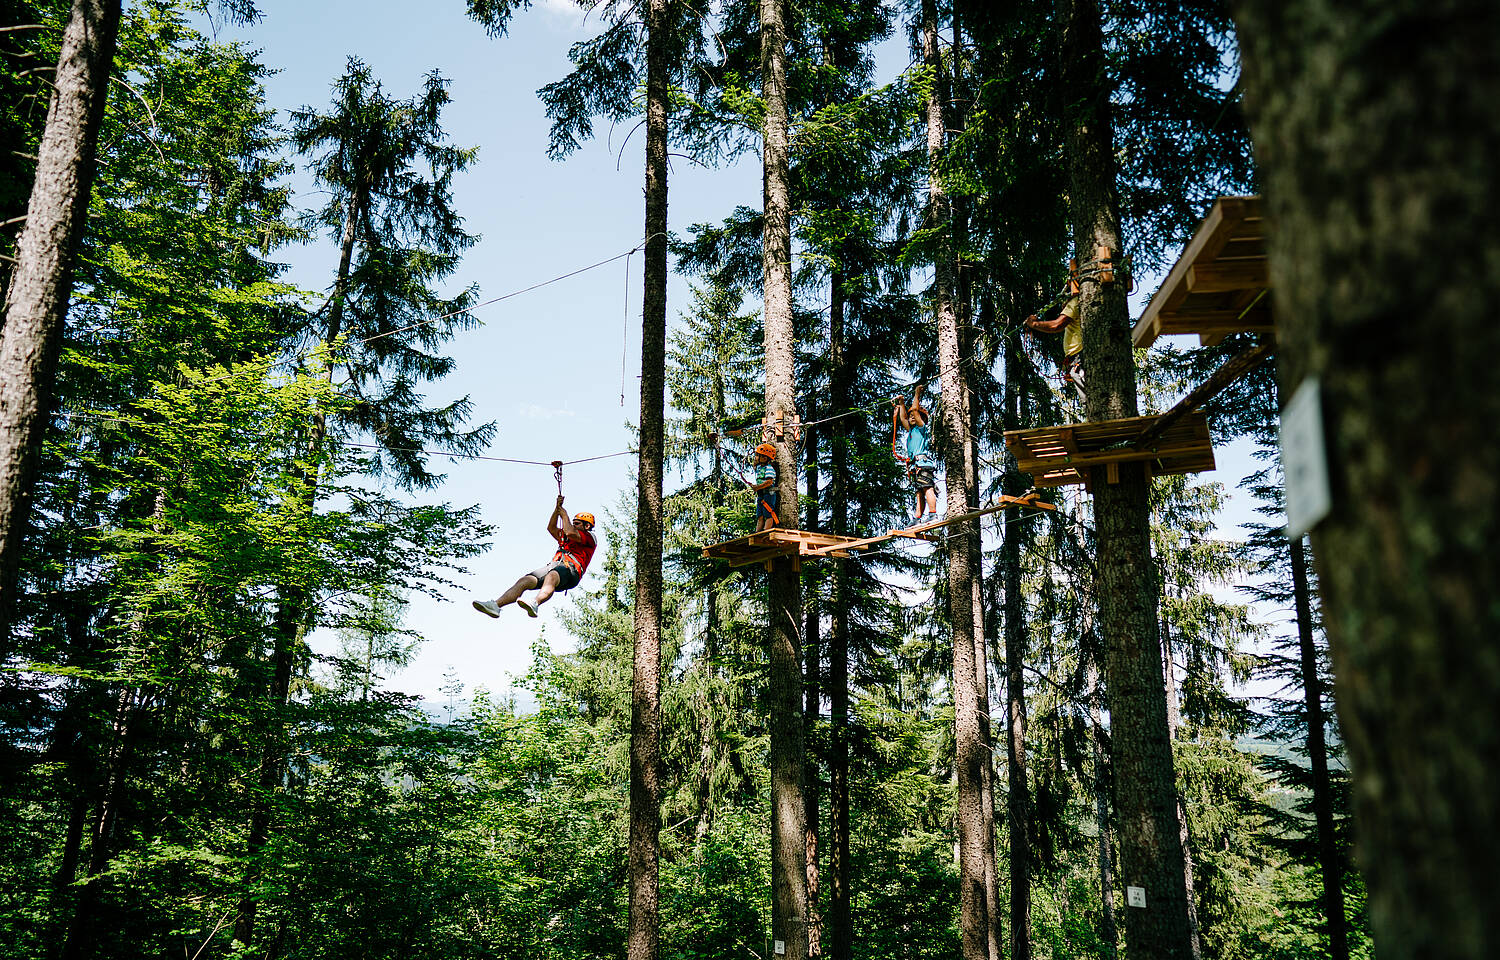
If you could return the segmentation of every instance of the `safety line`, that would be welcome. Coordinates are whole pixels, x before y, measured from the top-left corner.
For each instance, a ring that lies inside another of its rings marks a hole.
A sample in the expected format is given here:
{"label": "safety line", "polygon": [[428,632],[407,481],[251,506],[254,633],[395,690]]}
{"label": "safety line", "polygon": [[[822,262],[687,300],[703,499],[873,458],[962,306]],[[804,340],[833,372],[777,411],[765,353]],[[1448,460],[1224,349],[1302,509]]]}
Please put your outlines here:
{"label": "safety line", "polygon": [[[638,451],[629,450],[565,461],[538,461],[470,454],[422,448],[393,447],[377,444],[346,440],[331,439],[340,446],[437,456],[461,459],[552,467],[557,463],[567,466],[630,455]],[[147,426],[143,422],[119,415],[107,415],[73,411],[57,411],[56,415],[76,419],[86,419],[104,422],[113,422],[140,427]],[[221,422],[213,424],[198,423],[197,426],[217,426],[232,430],[242,430],[243,428]],[[251,435],[263,437],[272,437],[268,432]]]}
{"label": "safety line", "polygon": [[[369,337],[346,341],[346,345],[362,345],[387,337],[437,323],[445,319],[484,308],[578,275],[630,256],[642,248],[647,241],[641,243],[624,252],[598,262],[482,302],[392,330],[376,334]],[[252,372],[267,372],[278,367],[304,360],[315,354],[319,347],[299,354],[270,362],[258,371],[251,364],[243,368],[220,376],[199,381],[200,385],[214,383]]]}

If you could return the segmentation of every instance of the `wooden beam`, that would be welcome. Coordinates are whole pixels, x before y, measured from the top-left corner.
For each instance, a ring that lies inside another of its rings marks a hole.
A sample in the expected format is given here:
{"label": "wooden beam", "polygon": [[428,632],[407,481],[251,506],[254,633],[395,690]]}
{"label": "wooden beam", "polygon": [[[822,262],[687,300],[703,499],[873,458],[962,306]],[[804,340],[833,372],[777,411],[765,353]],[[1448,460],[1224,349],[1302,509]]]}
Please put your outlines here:
{"label": "wooden beam", "polygon": [[1268,262],[1264,260],[1248,260],[1242,261],[1209,263],[1190,266],[1186,274],[1186,284],[1190,293],[1198,294],[1215,293],[1264,288],[1269,284]]}
{"label": "wooden beam", "polygon": [[1261,341],[1232,358],[1195,389],[1191,391],[1169,410],[1144,430],[1134,441],[1135,446],[1144,447],[1159,438],[1179,420],[1198,409],[1235,381],[1265,360],[1272,353],[1272,344],[1268,341]]}

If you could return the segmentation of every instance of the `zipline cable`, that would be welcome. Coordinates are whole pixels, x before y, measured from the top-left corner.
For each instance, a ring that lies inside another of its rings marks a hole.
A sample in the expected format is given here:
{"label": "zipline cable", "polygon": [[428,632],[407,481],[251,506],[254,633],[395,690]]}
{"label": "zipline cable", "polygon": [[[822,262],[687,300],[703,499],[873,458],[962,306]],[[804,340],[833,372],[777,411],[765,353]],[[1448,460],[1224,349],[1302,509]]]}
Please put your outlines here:
{"label": "zipline cable", "polygon": [[[335,439],[331,441],[341,446],[404,453],[413,453],[457,459],[553,467],[557,471],[562,466],[568,466],[635,454],[636,450],[626,450],[613,453],[563,461],[542,461],[471,454],[422,448],[399,447],[356,441]],[[124,425],[145,426],[141,422],[125,416],[100,414],[77,411],[58,411],[55,415],[75,419],[87,419],[102,422],[116,422]],[[244,429],[228,424],[200,423],[196,426],[219,426],[234,430]],[[262,437],[271,437],[270,433],[251,434]]]}
{"label": "zipline cable", "polygon": [[[370,336],[346,341],[346,345],[364,345],[380,339],[434,324],[446,319],[487,307],[598,268],[630,256],[644,247],[650,238],[624,252],[597,262],[488,300],[395,329]],[[253,365],[212,378],[204,379],[201,384],[215,383],[252,372],[267,372],[272,369],[305,360],[317,353],[318,347],[292,356],[269,362],[258,371]]]}

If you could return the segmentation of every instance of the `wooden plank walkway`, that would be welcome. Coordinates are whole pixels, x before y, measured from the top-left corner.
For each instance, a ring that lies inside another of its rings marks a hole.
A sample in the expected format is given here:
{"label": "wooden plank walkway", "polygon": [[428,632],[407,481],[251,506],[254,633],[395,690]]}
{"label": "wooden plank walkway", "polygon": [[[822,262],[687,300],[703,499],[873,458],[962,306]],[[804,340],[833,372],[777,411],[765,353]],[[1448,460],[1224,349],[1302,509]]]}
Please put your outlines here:
{"label": "wooden plank walkway", "polygon": [[826,557],[847,558],[874,545],[896,538],[934,541],[942,538],[929,536],[927,532],[958,522],[983,516],[1002,510],[1021,507],[1043,510],[1056,510],[1054,505],[1039,500],[1040,493],[1033,491],[1020,497],[1003,496],[984,508],[906,528],[895,529],[878,536],[858,538],[799,530],[777,528],[703,547],[702,554],[705,558],[725,559],[734,567],[769,561],[782,556],[795,555],[800,559]]}

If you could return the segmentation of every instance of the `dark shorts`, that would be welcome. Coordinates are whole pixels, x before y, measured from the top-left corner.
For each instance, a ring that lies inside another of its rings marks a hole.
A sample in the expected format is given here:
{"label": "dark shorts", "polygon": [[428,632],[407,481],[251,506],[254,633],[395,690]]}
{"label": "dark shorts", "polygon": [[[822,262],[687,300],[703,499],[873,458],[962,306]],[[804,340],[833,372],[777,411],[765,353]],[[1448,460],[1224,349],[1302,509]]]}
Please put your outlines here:
{"label": "dark shorts", "polygon": [[553,561],[534,571],[530,575],[538,580],[538,587],[544,582],[547,575],[552,571],[556,571],[558,575],[558,591],[567,591],[580,583],[580,577],[570,565],[563,561]]}
{"label": "dark shorts", "polygon": [[774,513],[779,510],[779,494],[776,490],[757,491],[757,508],[756,515],[758,520],[765,518],[780,520]]}
{"label": "dark shorts", "polygon": [[919,491],[935,488],[934,469],[930,466],[914,466],[907,471],[915,489]]}

